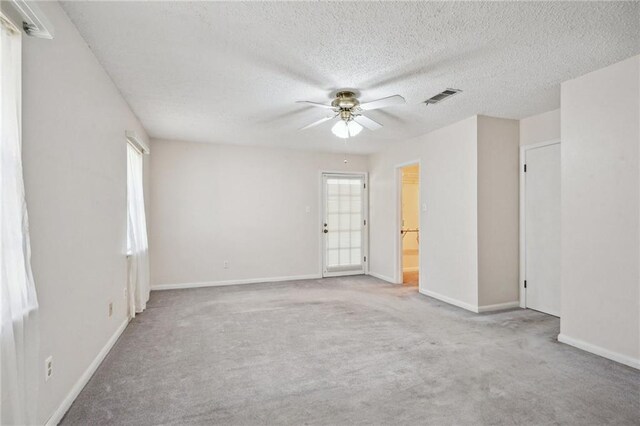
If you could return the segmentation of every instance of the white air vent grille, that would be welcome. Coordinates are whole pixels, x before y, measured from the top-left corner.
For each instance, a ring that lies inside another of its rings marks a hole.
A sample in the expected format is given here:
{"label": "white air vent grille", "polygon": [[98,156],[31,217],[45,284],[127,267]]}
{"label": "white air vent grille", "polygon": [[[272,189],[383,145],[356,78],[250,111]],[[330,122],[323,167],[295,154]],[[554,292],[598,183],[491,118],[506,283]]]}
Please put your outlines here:
{"label": "white air vent grille", "polygon": [[462,90],[458,89],[447,88],[447,89],[440,93],[424,101],[424,103],[428,105],[431,104],[436,104],[457,94],[461,92],[461,91]]}

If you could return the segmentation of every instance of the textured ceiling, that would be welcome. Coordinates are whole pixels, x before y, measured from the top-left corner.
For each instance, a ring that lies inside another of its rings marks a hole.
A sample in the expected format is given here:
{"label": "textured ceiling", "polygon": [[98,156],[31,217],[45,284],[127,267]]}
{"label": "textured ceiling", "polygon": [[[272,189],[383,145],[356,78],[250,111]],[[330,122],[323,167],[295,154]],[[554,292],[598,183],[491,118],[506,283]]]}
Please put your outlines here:
{"label": "textured ceiling", "polygon": [[[559,83],[640,53],[640,2],[402,2],[295,3],[275,2],[63,2],[64,8],[152,137],[204,142],[281,146],[318,150],[369,153],[475,114],[512,118],[521,118],[559,107]],[[300,133],[297,129],[324,116],[326,111],[293,103],[298,99],[329,103],[331,93],[340,88],[358,89],[362,102],[399,93],[406,98],[408,104],[368,113],[386,127],[375,132],[365,130],[346,144],[332,135],[330,122]],[[464,92],[436,106],[421,106],[421,102],[448,87],[461,88]]]}

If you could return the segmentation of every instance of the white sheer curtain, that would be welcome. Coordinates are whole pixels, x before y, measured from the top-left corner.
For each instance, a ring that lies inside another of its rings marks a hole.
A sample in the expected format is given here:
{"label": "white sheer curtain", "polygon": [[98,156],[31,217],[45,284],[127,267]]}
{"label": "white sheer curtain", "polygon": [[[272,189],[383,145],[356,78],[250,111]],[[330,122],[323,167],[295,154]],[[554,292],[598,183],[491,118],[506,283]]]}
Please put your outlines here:
{"label": "white sheer curtain", "polygon": [[143,154],[135,147],[129,143],[127,147],[127,189],[127,208],[128,212],[127,245],[129,276],[130,316],[134,317],[136,312],[142,312],[146,307],[150,291],[147,232],[143,190]]}
{"label": "white sheer curtain", "polygon": [[0,358],[1,424],[37,424],[38,355],[37,298],[30,263],[30,249],[28,219],[24,191],[21,154],[21,36],[19,31],[0,15],[0,94],[1,102],[0,125],[1,136],[0,157],[0,304],[1,313]]}

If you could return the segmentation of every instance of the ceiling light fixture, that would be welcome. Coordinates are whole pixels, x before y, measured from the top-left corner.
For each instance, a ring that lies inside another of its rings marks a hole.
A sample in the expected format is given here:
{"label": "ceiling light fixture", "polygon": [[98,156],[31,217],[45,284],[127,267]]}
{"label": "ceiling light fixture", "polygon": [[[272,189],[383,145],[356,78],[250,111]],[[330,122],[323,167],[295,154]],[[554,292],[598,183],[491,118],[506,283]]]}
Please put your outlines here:
{"label": "ceiling light fixture", "polygon": [[356,136],[362,131],[363,127],[359,124],[352,120],[347,121],[343,120],[339,120],[332,128],[333,135],[344,139]]}
{"label": "ceiling light fixture", "polygon": [[332,127],[333,134],[340,138],[346,139],[357,135],[362,131],[363,127],[373,131],[382,128],[381,124],[367,117],[363,113],[370,110],[378,109],[405,103],[405,99],[399,95],[395,95],[379,99],[361,104],[357,98],[356,93],[350,90],[341,90],[335,95],[335,99],[329,104],[307,101],[297,101],[314,107],[332,110],[330,114],[300,129],[305,130],[319,125],[327,121],[333,120],[337,118],[338,122]]}

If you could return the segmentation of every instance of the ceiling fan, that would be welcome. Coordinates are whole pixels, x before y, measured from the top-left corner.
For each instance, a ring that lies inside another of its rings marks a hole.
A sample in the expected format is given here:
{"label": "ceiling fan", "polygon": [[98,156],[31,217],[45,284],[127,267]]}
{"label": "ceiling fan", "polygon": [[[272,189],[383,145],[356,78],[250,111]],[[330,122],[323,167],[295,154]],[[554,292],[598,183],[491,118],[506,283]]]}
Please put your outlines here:
{"label": "ceiling fan", "polygon": [[383,108],[394,105],[405,103],[405,99],[399,95],[395,95],[368,102],[362,103],[358,100],[356,95],[353,91],[343,90],[337,93],[335,99],[329,104],[325,104],[308,101],[296,101],[302,103],[321,108],[330,109],[332,112],[326,116],[300,129],[305,130],[316,126],[333,119],[339,118],[338,122],[332,127],[332,131],[337,137],[344,138],[352,137],[357,135],[362,131],[363,127],[373,131],[383,127],[381,124],[363,115],[363,112]]}

